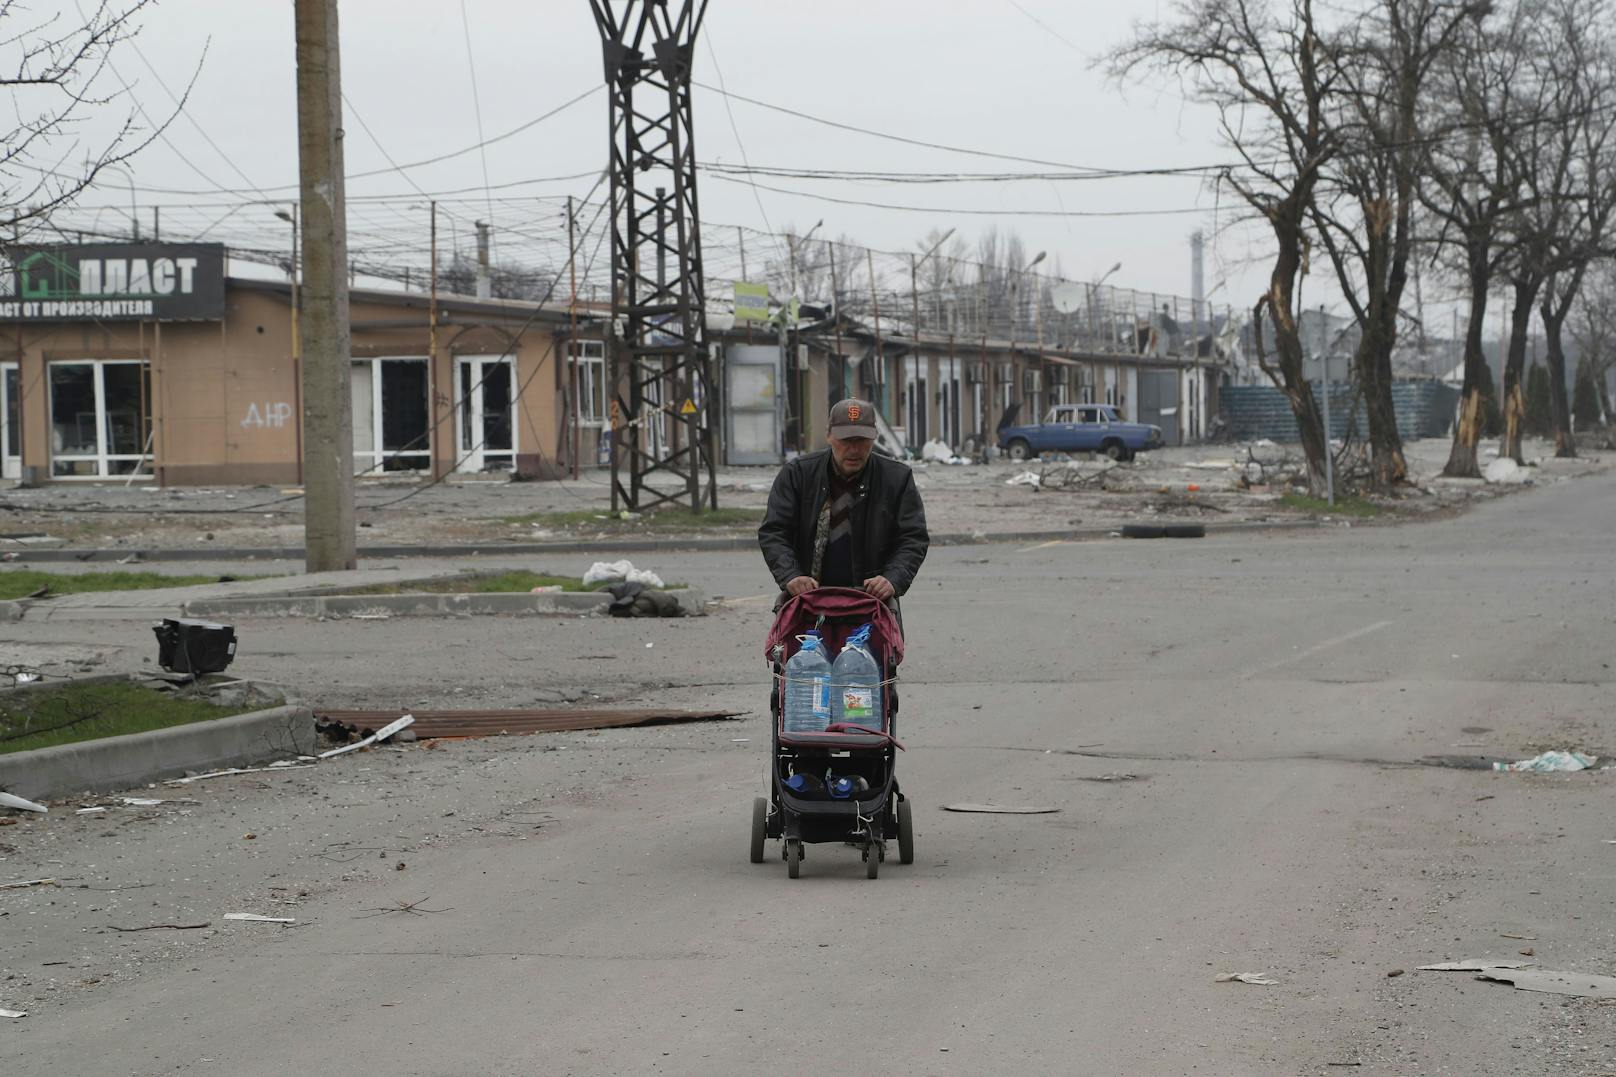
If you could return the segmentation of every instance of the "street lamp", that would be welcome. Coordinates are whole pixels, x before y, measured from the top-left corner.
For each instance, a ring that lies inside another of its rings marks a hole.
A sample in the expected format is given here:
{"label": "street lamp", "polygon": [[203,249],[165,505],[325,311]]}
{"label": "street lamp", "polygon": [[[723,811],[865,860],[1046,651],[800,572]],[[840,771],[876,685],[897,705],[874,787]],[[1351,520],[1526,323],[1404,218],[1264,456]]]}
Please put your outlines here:
{"label": "street lamp", "polygon": [[936,254],[944,243],[955,234],[956,229],[951,227],[920,257],[911,254],[911,281],[913,332],[914,338],[918,342],[921,330],[918,306],[918,268]]}
{"label": "street lamp", "polygon": [[797,248],[799,244],[803,244],[825,223],[821,218],[806,234],[799,238],[794,238],[788,235],[788,251],[790,275],[791,298],[797,298]]}
{"label": "street lamp", "polygon": [[131,211],[132,239],[136,241],[140,240],[140,228],[137,208],[135,187],[132,172],[125,166],[118,164],[111,163],[100,166],[106,169],[116,169],[124,174],[128,183],[131,205]]}

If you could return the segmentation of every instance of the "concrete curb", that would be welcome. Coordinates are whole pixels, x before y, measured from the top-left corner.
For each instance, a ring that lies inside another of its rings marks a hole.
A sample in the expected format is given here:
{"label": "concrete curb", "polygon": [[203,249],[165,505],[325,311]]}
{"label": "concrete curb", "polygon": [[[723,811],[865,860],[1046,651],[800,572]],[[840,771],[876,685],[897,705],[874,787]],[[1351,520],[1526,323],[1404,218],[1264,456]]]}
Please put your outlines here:
{"label": "concrete curb", "polygon": [[[293,617],[316,618],[381,618],[399,616],[448,616],[517,615],[572,616],[605,613],[612,597],[604,592],[576,593],[561,592],[542,594],[506,593],[470,594],[339,595],[301,595],[199,600],[186,604],[184,611],[187,616],[218,618]],[[677,598],[686,616],[705,616],[708,599],[704,592],[694,587],[665,592]]]}
{"label": "concrete curb", "polygon": [[314,752],[317,741],[312,711],[303,706],[287,706],[145,732],[0,756],[0,788],[29,799],[61,798],[82,792],[98,792],[132,788],[185,774],[260,763]]}
{"label": "concrete curb", "polygon": [[25,602],[17,601],[0,601],[0,622],[22,620],[27,607]]}
{"label": "concrete curb", "polygon": [[[614,553],[756,551],[757,545],[755,534],[727,537],[580,541],[531,543],[359,547],[360,558],[375,559],[533,556],[549,554],[579,554],[602,555]],[[66,549],[19,552],[17,562],[115,562],[137,551],[144,561],[201,561],[304,560],[302,547],[228,548],[172,550],[72,550]],[[1120,523],[1114,528],[1064,529],[982,533],[938,533],[931,535],[931,545],[941,547],[1038,541],[1077,540],[1108,537],[1120,530]],[[1207,523],[1208,533],[1233,533],[1311,529],[1321,525],[1315,520]]]}

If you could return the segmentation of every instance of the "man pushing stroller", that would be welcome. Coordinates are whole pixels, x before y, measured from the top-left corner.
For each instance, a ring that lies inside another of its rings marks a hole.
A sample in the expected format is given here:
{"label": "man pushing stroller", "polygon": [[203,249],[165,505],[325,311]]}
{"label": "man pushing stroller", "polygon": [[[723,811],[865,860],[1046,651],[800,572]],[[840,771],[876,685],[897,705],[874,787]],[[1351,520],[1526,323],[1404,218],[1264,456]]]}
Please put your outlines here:
{"label": "man pushing stroller", "polygon": [[847,398],[832,407],[825,449],[803,455],[783,465],[771,488],[766,515],[757,535],[767,565],[782,591],[781,602],[821,586],[860,589],[896,608],[896,599],[908,591],[927,553],[929,541],[922,501],[909,466],[872,453],[877,432],[872,403]]}

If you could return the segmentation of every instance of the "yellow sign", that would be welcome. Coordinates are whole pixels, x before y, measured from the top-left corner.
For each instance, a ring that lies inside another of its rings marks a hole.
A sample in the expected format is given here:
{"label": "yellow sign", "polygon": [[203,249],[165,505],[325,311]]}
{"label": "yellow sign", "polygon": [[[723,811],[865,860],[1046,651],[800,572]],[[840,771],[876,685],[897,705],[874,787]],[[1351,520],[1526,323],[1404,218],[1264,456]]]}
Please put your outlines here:
{"label": "yellow sign", "polygon": [[692,399],[687,398],[679,410],[682,415],[692,415],[697,414],[698,410]]}
{"label": "yellow sign", "polygon": [[621,423],[621,411],[619,403],[616,399],[612,399],[610,403],[610,417],[611,425],[614,430],[620,427]]}

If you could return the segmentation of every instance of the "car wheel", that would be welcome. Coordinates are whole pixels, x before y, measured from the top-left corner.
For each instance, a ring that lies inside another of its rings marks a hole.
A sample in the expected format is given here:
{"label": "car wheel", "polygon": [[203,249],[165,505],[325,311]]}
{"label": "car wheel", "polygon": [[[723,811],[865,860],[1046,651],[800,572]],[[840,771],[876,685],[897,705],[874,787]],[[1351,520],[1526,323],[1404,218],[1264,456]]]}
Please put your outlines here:
{"label": "car wheel", "polygon": [[1128,459],[1128,452],[1125,445],[1121,441],[1115,440],[1109,440],[1102,447],[1103,453],[1112,460],[1120,462]]}
{"label": "car wheel", "polygon": [[1007,456],[1014,461],[1025,461],[1032,455],[1030,445],[1025,439],[1016,438],[1010,441],[1007,446]]}

